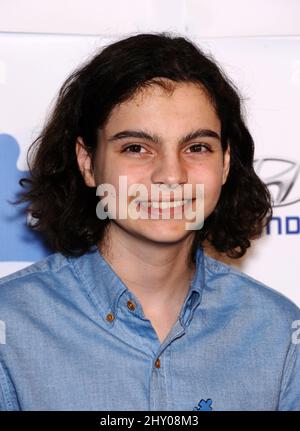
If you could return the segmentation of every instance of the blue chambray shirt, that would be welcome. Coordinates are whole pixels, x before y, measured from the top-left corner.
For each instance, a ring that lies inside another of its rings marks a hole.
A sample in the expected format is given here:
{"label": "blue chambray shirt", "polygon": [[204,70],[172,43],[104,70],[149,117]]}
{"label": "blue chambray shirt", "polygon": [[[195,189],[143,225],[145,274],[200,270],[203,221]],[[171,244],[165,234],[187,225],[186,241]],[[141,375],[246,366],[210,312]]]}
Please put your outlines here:
{"label": "blue chambray shirt", "polygon": [[300,310],[293,302],[281,294],[231,267],[208,257],[199,247],[196,257],[196,271],[178,319],[161,345],[152,324],[145,316],[137,298],[125,285],[95,247],[81,257],[66,257],[57,252],[0,280],[0,318],[5,324],[5,343],[0,344],[0,410],[171,410],[214,410],[300,410],[300,345],[292,341],[292,323],[300,319]]}

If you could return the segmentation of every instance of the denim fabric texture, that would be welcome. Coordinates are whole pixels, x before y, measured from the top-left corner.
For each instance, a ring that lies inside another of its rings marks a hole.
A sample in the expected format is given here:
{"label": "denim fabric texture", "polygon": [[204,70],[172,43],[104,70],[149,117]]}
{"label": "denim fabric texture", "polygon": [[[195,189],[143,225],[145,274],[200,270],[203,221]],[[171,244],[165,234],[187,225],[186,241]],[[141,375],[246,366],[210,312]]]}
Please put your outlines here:
{"label": "denim fabric texture", "polygon": [[287,297],[232,267],[207,256],[200,246],[197,251],[195,274],[177,320],[162,344],[150,322],[145,316],[137,298],[125,285],[95,246],[81,257],[67,257],[57,252],[25,268],[0,279],[0,318],[5,324],[5,343],[0,344],[0,410],[138,410],[147,411],[158,410],[181,411],[204,410],[220,411],[229,410],[300,410],[300,344],[292,342],[292,323],[300,319],[300,309]]}

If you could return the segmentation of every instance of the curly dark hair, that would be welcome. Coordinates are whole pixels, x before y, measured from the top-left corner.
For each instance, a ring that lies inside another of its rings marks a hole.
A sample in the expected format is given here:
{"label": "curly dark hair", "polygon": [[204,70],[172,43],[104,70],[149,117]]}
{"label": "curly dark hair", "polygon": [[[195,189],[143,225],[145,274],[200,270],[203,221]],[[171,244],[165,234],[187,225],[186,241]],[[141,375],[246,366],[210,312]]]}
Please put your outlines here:
{"label": "curly dark hair", "polygon": [[202,228],[195,232],[191,253],[194,260],[196,248],[207,240],[218,252],[225,253],[228,257],[237,258],[243,256],[250,245],[250,240],[259,237],[272,215],[271,196],[266,186],[256,174],[253,167],[254,143],[243,118],[241,96],[238,90],[210,54],[204,54],[199,47],[186,37],[173,36],[168,32],[133,35],[106,46],[67,78],[59,91],[56,103],[39,136],[31,145],[27,154],[29,177],[20,179],[19,183],[23,188],[27,182],[28,191],[21,191],[21,198],[13,203],[30,202],[25,210],[36,220],[30,227],[42,233],[52,249],[65,255],[80,256],[103,239],[108,219],[101,220],[97,217],[95,208],[100,199],[96,195],[96,188],[86,186],[78,166],[75,145],[78,136],[82,138],[93,160],[98,142],[97,132],[103,125],[114,107],[135,95],[137,91],[152,82],[165,87],[164,81],[159,81],[159,76],[176,82],[188,82],[200,84],[207,92],[221,122],[221,141],[223,153],[230,143],[230,171],[226,182],[222,187],[220,198],[213,212],[207,217]]}

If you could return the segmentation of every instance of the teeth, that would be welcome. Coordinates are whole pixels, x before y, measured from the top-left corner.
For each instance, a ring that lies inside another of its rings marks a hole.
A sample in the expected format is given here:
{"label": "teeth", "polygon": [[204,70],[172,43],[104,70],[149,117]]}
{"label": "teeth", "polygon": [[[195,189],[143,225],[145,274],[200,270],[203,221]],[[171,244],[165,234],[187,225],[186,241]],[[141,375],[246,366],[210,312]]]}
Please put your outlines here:
{"label": "teeth", "polygon": [[142,201],[140,202],[142,206],[147,207],[152,207],[158,209],[158,208],[162,209],[173,208],[181,206],[186,204],[191,200],[185,200],[183,201],[165,202],[160,202],[156,201],[150,202],[144,201],[143,203]]}

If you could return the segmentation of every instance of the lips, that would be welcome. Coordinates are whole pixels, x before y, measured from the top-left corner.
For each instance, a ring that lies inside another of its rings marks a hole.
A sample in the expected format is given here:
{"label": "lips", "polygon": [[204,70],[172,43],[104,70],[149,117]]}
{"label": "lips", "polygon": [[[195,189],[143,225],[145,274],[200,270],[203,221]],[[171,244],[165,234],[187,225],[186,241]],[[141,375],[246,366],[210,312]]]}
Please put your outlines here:
{"label": "lips", "polygon": [[195,199],[185,199],[187,200],[174,201],[168,202],[170,201],[137,201],[138,207],[143,211],[147,213],[150,218],[154,217],[156,219],[161,217],[173,219],[174,217],[182,219],[184,214],[185,208],[189,207]]}
{"label": "lips", "polygon": [[191,202],[191,199],[187,199],[183,200],[163,201],[138,201],[141,205],[142,206],[147,208],[151,208],[164,210],[170,208],[175,208],[180,207],[187,204]]}

